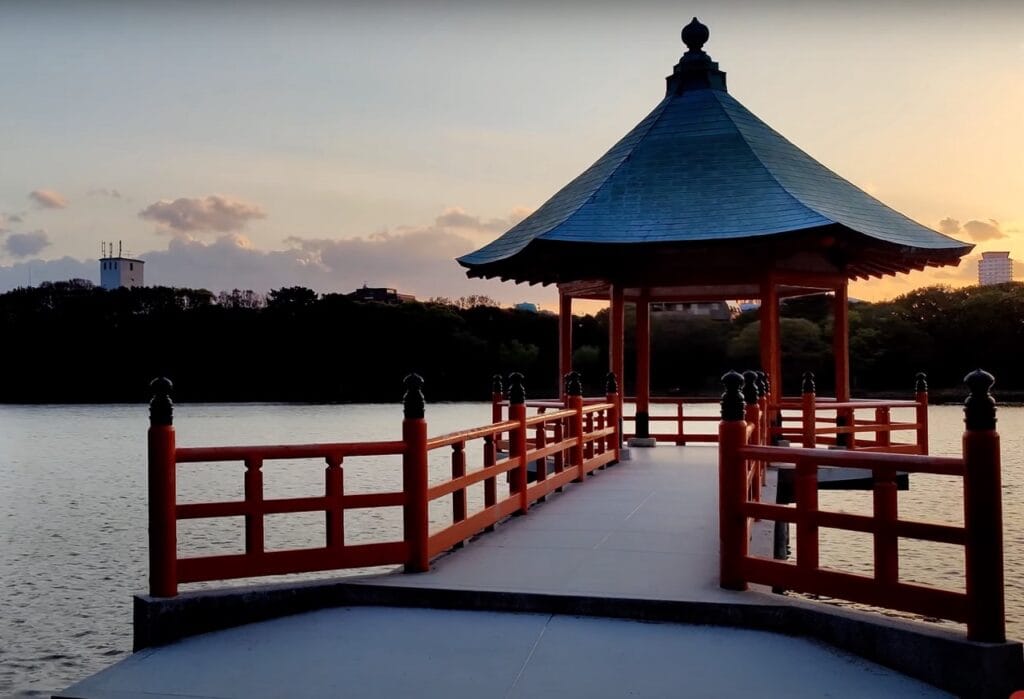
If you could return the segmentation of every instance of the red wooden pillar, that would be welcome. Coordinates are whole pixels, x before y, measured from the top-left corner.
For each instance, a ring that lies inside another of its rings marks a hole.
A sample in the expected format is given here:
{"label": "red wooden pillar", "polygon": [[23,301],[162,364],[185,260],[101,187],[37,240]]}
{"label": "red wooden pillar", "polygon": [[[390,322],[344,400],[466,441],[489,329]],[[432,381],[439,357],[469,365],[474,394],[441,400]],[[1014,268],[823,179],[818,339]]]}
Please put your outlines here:
{"label": "red wooden pillar", "polygon": [[[848,283],[845,281],[835,289],[833,314],[834,318],[833,345],[835,372],[835,391],[837,402],[847,402],[850,398],[849,344],[848,297]],[[847,423],[852,425],[852,419]]]}
{"label": "red wooden pillar", "polygon": [[622,285],[614,284],[611,290],[611,303],[609,319],[609,359],[610,363],[609,370],[618,377],[624,376],[624,298]]}
{"label": "red wooden pillar", "polygon": [[989,391],[995,380],[989,373],[978,370],[965,377],[971,391],[964,408],[966,430],[963,436],[965,529],[966,533],[966,590],[968,606],[968,636],[971,640],[987,642],[1005,642],[1005,618],[1000,461],[1000,439],[996,429],[996,404]]}
{"label": "red wooden pillar", "polygon": [[411,374],[405,378],[404,415],[402,431],[404,444],[403,461],[403,489],[405,497],[403,516],[404,522],[404,539],[408,548],[405,566],[406,572],[423,572],[429,570],[429,517],[427,496],[428,482],[427,428],[424,417],[425,407],[422,391],[423,379],[415,374]]}
{"label": "red wooden pillar", "polygon": [[779,305],[778,286],[770,279],[761,285],[760,336],[760,351],[762,368],[767,372],[776,389],[775,393],[780,399],[783,395],[782,382],[780,340]]}
{"label": "red wooden pillar", "polygon": [[639,440],[649,439],[650,435],[649,416],[650,384],[650,306],[648,294],[644,291],[636,302],[636,394],[635,437]]}
{"label": "red wooden pillar", "polygon": [[559,294],[559,373],[557,385],[563,388],[562,397],[564,401],[564,377],[573,370],[572,309],[572,297],[567,295],[561,288]]}
{"label": "red wooden pillar", "polygon": [[157,378],[149,384],[153,394],[150,404],[150,426],[148,432],[149,545],[150,551],[150,595],[157,597],[172,597],[177,595],[176,506],[176,444],[173,423],[173,405],[170,394],[173,387],[167,378]]}
{"label": "red wooden pillar", "polygon": [[739,451],[747,443],[747,427],[744,417],[745,407],[741,388],[744,378],[736,372],[730,372],[721,378],[726,387],[722,397],[722,419],[719,425],[719,517],[720,539],[720,586],[725,589],[746,590],[747,586],[742,570],[748,547],[747,530],[747,519],[743,511],[746,495],[746,463]]}

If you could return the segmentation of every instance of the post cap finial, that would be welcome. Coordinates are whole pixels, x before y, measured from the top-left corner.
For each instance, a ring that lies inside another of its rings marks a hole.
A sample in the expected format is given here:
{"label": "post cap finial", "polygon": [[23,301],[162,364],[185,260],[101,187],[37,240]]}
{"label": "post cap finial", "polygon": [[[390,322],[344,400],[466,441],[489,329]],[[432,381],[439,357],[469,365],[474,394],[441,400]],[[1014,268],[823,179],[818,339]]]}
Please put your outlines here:
{"label": "post cap finial", "polygon": [[915,393],[928,393],[927,377],[926,372],[918,372],[915,376]]}
{"label": "post cap finial", "polygon": [[744,399],[741,389],[744,383],[744,376],[735,371],[729,371],[720,378],[724,386],[724,391],[721,397],[721,417],[723,421],[743,421],[745,416],[745,408]]}
{"label": "post cap finial", "polygon": [[168,426],[173,424],[173,402],[171,396],[173,385],[167,377],[157,377],[149,383],[152,395],[150,402],[150,425]]}
{"label": "post cap finial", "polygon": [[989,391],[996,381],[993,375],[979,368],[966,376],[964,380],[968,386],[970,393],[965,401],[964,408],[966,430],[970,431],[977,430],[994,430],[996,425],[996,403]]}
{"label": "post cap finial", "polygon": [[766,372],[762,370],[757,370],[756,373],[758,380],[759,393],[763,396],[769,395],[770,391],[768,377]]}
{"label": "post cap finial", "polygon": [[808,371],[803,374],[802,381],[802,385],[801,389],[802,393],[816,393],[815,379],[814,372]]}
{"label": "post cap finial", "polygon": [[403,382],[406,390],[403,399],[403,410],[405,419],[422,419],[425,415],[425,400],[422,390],[424,383],[423,378],[415,373],[411,373],[405,377]]}
{"label": "post cap finial", "polygon": [[524,380],[526,379],[523,374],[519,372],[513,372],[508,376],[509,386],[509,404],[524,404],[526,400]]}
{"label": "post cap finial", "polygon": [[606,394],[618,394],[618,385],[616,376],[614,372],[608,372],[606,376]]}
{"label": "post cap finial", "polygon": [[749,370],[742,373],[744,381],[742,390],[744,401],[747,405],[752,405],[758,403],[759,392],[757,384],[757,375],[753,370]]}
{"label": "post cap finial", "polygon": [[682,29],[681,36],[683,43],[687,46],[688,51],[701,52],[705,43],[708,41],[710,34],[708,27],[700,22],[695,16],[692,21]]}
{"label": "post cap finial", "polygon": [[572,371],[564,376],[566,394],[570,396],[582,396],[583,390],[582,392],[581,374],[577,371]]}
{"label": "post cap finial", "polygon": [[499,395],[503,394],[503,390],[504,391],[502,378],[500,374],[494,374],[492,378],[492,394]]}

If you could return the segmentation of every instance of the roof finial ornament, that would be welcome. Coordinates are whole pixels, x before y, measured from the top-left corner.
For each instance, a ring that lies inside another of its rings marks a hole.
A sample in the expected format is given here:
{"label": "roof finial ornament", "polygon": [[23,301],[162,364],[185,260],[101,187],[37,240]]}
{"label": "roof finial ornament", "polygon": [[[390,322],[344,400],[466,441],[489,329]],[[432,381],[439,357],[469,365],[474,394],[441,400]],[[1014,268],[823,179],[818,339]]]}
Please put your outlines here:
{"label": "roof finial ornament", "polygon": [[710,35],[708,27],[700,22],[695,16],[692,21],[682,29],[681,35],[683,43],[687,46],[689,52],[703,53],[702,49],[704,45],[708,40]]}

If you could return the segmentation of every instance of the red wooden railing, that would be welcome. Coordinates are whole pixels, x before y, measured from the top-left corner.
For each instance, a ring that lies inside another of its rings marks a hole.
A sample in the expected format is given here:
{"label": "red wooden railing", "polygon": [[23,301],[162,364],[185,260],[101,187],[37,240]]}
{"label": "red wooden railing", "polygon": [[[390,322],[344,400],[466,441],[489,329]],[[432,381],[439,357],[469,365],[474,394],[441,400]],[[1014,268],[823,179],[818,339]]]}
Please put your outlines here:
{"label": "red wooden railing", "polygon": [[[511,419],[428,439],[419,377],[408,377],[401,441],[269,446],[177,448],[171,412],[170,381],[154,380],[149,446],[150,591],[156,597],[173,597],[181,583],[395,564],[403,564],[409,572],[426,571],[432,558],[514,514],[526,514],[531,504],[571,482],[582,482],[587,474],[619,460],[618,397],[612,392],[602,401],[585,405],[582,396],[569,396],[562,409],[529,416],[525,400],[512,400]],[[177,503],[176,485],[177,465],[202,462],[244,465],[244,499],[225,502]],[[244,551],[222,555],[178,557],[177,523],[182,520],[244,517]],[[283,459],[308,459],[325,463],[323,496],[267,499],[264,495],[262,468],[265,462]],[[286,550],[265,550],[264,519],[268,514],[324,512],[327,532],[323,547]],[[352,457],[401,457],[402,491],[350,494],[344,491],[344,459]],[[346,541],[344,520],[347,509],[403,507],[403,534],[400,540],[354,544]],[[429,452],[450,447],[451,477],[433,485],[429,483]],[[430,502],[452,495],[452,522],[431,533],[429,518]],[[468,512],[467,487],[483,482],[483,505],[477,512]],[[473,469],[467,462],[467,443],[482,441],[482,464]],[[508,473],[508,494],[500,497],[497,477]],[[507,434],[508,456],[498,454],[503,434]],[[527,468],[535,463],[536,481],[528,484]]]}
{"label": "red wooden railing", "polygon": [[[748,583],[757,583],[966,623],[971,639],[994,642],[1004,640],[1003,577],[999,437],[995,430],[994,404],[987,392],[992,378],[980,371],[968,377],[972,392],[966,408],[968,429],[963,436],[963,457],[952,457],[751,445],[748,441],[757,428],[745,420],[738,374],[727,375],[720,427],[720,490],[721,586],[731,589],[746,589]],[[896,475],[897,471],[962,477],[965,507],[964,526],[905,520],[898,517]],[[912,539],[965,546],[965,592],[958,592],[900,580],[898,539]],[[874,478],[874,511],[870,516],[828,511],[818,508],[817,469],[830,466],[854,467],[871,470]],[[870,533],[874,542],[874,575],[868,576],[822,568],[819,562],[819,529],[824,527]],[[755,518],[796,524],[796,562],[786,562],[750,555],[747,545],[750,525]],[[792,506],[761,503],[751,496],[752,473],[765,463],[796,465],[796,504]],[[990,420],[985,411],[992,405]]]}

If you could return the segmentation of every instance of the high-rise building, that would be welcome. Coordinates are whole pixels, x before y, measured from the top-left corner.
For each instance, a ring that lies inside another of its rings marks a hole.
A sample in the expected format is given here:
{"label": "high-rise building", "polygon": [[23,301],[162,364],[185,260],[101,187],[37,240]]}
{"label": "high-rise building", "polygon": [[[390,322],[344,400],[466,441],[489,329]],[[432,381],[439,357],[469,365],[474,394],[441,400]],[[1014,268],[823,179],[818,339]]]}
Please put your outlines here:
{"label": "high-rise building", "polygon": [[1009,251],[990,251],[982,253],[982,258],[978,264],[978,276],[980,285],[991,285],[1009,282],[1013,280],[1012,261],[1009,257]]}

